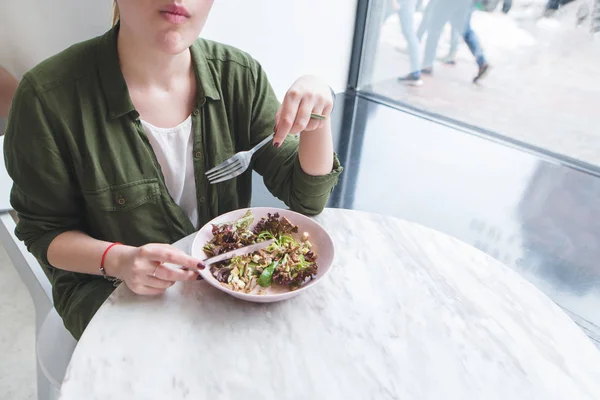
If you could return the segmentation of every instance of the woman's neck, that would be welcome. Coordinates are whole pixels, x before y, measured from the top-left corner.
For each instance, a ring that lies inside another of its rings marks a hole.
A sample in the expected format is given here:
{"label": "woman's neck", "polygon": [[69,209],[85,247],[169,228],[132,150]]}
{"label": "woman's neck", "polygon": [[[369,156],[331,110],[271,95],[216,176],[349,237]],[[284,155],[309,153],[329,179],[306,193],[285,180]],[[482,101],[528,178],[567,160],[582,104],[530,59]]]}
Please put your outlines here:
{"label": "woman's neck", "polygon": [[169,91],[173,84],[182,78],[186,78],[190,75],[191,67],[191,54],[189,49],[175,55],[166,54],[148,47],[143,44],[136,41],[133,35],[121,27],[119,31],[117,44],[119,57],[120,66],[128,86],[157,86],[167,91]]}

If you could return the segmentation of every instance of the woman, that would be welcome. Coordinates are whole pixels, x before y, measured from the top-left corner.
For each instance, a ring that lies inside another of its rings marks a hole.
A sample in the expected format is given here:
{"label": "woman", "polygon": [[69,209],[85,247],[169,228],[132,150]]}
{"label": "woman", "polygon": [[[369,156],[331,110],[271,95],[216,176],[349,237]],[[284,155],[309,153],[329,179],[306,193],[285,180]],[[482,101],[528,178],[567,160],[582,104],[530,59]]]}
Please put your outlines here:
{"label": "woman", "polygon": [[[234,48],[198,39],[214,0],[117,0],[116,25],[104,35],[76,45],[40,64],[24,76],[14,99],[6,135],[5,154],[8,173],[15,180],[10,199],[20,218],[15,232],[42,264],[52,283],[55,307],[73,336],[78,340],[90,319],[114,288],[111,276],[123,281],[133,292],[142,295],[160,295],[177,281],[198,279],[195,272],[167,268],[165,261],[193,269],[204,267],[199,261],[167,245],[189,234],[214,217],[230,210],[249,206],[251,194],[251,170],[233,180],[210,186],[204,172],[239,151],[248,149],[276,130],[273,146],[265,146],[254,158],[252,168],[262,176],[268,189],[292,209],[309,215],[321,212],[342,169],[334,155],[329,121],[310,120],[311,112],[328,116],[334,104],[329,87],[314,77],[302,77],[292,85],[280,106],[260,65],[248,55]],[[300,137],[287,135],[302,132]]]}

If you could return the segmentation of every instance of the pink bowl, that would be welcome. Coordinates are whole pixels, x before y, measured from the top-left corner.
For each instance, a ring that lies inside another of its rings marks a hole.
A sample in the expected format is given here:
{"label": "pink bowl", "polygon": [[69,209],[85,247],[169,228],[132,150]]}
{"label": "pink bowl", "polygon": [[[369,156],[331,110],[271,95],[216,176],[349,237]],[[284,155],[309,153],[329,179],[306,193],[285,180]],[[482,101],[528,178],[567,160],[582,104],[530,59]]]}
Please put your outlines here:
{"label": "pink bowl", "polygon": [[265,207],[236,210],[222,215],[214,219],[202,227],[197,233],[194,239],[191,250],[192,256],[202,259],[208,258],[203,249],[204,245],[213,238],[211,225],[232,222],[240,218],[249,210],[253,213],[255,220],[251,227],[252,229],[262,217],[266,217],[268,213],[277,213],[282,217],[286,217],[290,222],[299,227],[299,233],[308,232],[314,252],[317,256],[318,272],[316,277],[298,289],[291,291],[285,288],[278,288],[270,287],[263,290],[263,294],[238,292],[225,287],[213,277],[208,268],[201,272],[202,276],[210,285],[235,297],[246,301],[266,303],[286,300],[296,296],[316,284],[328,273],[331,268],[334,257],[334,245],[332,239],[322,226],[310,218],[288,210]]}

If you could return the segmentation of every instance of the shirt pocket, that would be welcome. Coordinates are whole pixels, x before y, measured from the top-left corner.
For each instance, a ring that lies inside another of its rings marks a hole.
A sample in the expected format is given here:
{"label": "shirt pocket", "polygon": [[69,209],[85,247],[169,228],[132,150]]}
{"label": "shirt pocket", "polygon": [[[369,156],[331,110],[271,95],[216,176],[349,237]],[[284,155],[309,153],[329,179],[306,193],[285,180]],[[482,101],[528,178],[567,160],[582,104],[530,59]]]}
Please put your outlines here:
{"label": "shirt pocket", "polygon": [[169,242],[169,224],[161,197],[160,185],[157,179],[149,179],[114,186],[110,186],[94,191],[87,191],[83,193],[87,209],[89,234],[96,238],[113,242],[117,241],[131,245],[138,246],[152,242]]}

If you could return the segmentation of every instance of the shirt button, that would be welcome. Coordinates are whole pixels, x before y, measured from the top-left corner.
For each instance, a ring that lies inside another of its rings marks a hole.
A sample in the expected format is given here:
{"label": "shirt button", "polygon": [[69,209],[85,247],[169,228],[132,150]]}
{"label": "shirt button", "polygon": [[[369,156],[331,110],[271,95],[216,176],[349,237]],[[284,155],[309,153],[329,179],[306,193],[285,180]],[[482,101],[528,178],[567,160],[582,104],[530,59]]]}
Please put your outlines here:
{"label": "shirt button", "polygon": [[195,158],[201,158],[202,154],[202,153],[201,151],[197,151],[195,154]]}
{"label": "shirt button", "polygon": [[204,203],[205,202],[205,198],[204,197],[200,197],[199,199],[200,203]]}
{"label": "shirt button", "polygon": [[119,205],[124,205],[126,202],[124,198],[123,197],[119,197],[117,201]]}
{"label": "shirt button", "polygon": [[199,114],[199,108],[198,110],[197,108],[193,110],[193,115],[196,116]]}

